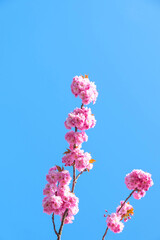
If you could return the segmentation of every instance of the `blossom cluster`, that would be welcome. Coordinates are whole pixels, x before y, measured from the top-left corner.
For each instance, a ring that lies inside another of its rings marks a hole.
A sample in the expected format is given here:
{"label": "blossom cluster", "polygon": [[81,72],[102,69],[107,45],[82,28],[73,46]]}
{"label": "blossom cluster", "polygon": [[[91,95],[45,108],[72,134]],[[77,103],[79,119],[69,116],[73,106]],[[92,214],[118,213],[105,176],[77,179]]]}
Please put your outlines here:
{"label": "blossom cluster", "polygon": [[43,194],[47,196],[43,198],[43,204],[44,212],[48,214],[52,214],[53,213],[62,217],[67,208],[68,209],[68,213],[66,218],[65,219],[65,223],[72,223],[73,218],[74,220],[74,215],[75,215],[79,212],[78,205],[79,199],[70,191],[69,184],[71,180],[71,176],[67,170],[58,171],[57,167],[55,166],[50,169],[48,174],[46,175],[46,179],[48,182],[45,187],[43,191]]}
{"label": "blossom cluster", "polygon": [[112,214],[107,216],[107,220],[106,220],[108,228],[115,233],[119,233],[123,230],[124,226],[124,225],[122,222],[123,219],[125,223],[127,220],[132,218],[130,217],[134,214],[132,205],[129,204],[129,202],[126,202],[132,194],[135,199],[139,199],[145,195],[146,191],[148,191],[151,186],[153,185],[153,181],[150,174],[141,170],[133,170],[132,172],[126,175],[125,179],[125,183],[128,189],[133,190],[129,197],[124,201],[121,201],[119,206],[117,208],[116,213],[112,213]]}
{"label": "blossom cluster", "polygon": [[124,224],[120,221],[121,219],[121,218],[118,214],[114,213],[110,214],[112,215],[108,215],[107,220],[106,220],[108,228],[111,228],[109,229],[115,233],[119,233],[122,232],[123,228],[124,228]]}
{"label": "blossom cluster", "polygon": [[91,154],[87,152],[83,152],[85,151],[78,148],[73,149],[75,150],[69,151],[63,156],[62,161],[64,164],[65,162],[65,166],[69,166],[73,165],[74,162],[75,164],[75,168],[79,171],[83,171],[84,169],[88,169],[88,170],[92,169],[93,165],[91,162],[92,162]]}
{"label": "blossom cluster", "polygon": [[130,203],[128,202],[121,201],[120,203],[121,205],[117,207],[116,214],[120,216],[122,221],[124,219],[125,222],[129,221],[127,220],[130,219],[132,218],[130,217],[134,214],[133,210],[134,210],[132,206],[133,205],[128,204]]}
{"label": "blossom cluster", "polygon": [[122,222],[123,219],[125,223],[128,219],[131,219],[131,215],[133,215],[133,208],[129,203],[129,202],[127,203],[123,201],[120,202],[121,205],[117,207],[116,213],[112,213],[112,214],[107,216],[107,220],[106,220],[108,228],[115,233],[119,233],[122,232],[123,228],[124,228],[124,224]]}
{"label": "blossom cluster", "polygon": [[71,85],[71,90],[75,97],[79,96],[82,99],[82,103],[86,105],[87,105],[93,101],[93,104],[95,104],[98,94],[95,83],[90,81],[87,75],[84,76],[86,77],[80,76],[75,76]]}
{"label": "blossom cluster", "polygon": [[68,116],[64,124],[67,129],[71,129],[72,127],[76,127],[78,129],[84,131],[82,130],[87,130],[94,127],[96,123],[95,117],[94,116],[91,112],[91,109],[86,107],[81,107],[83,108],[78,108],[74,109],[74,111],[68,114]]}
{"label": "blossom cluster", "polygon": [[151,179],[151,174],[143,171],[141,170],[133,170],[132,172],[126,175],[125,179],[125,183],[128,189],[133,190],[137,190],[133,193],[133,197],[136,199],[139,199],[145,196],[146,192],[153,184],[152,177]]}
{"label": "blossom cluster", "polygon": [[85,142],[88,141],[88,137],[86,133],[84,132],[78,132],[70,131],[66,133],[65,136],[65,140],[70,144],[69,147],[72,151],[75,147],[75,146],[79,148],[80,148],[82,143],[85,141]]}

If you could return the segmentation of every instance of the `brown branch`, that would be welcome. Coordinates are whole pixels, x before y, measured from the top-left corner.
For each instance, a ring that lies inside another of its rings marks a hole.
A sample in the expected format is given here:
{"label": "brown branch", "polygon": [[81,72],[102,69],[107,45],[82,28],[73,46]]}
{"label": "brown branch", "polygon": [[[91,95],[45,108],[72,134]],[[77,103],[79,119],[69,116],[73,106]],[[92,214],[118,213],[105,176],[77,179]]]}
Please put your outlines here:
{"label": "brown branch", "polygon": [[117,212],[119,212],[123,207],[127,201],[132,195],[136,190],[135,188],[126,199],[118,210]]}
{"label": "brown branch", "polygon": [[[136,190],[137,192],[137,189],[134,189],[126,199],[118,210],[117,213],[121,210],[127,201],[132,195]],[[102,240],[104,240],[109,228],[107,227],[105,232],[102,238]]]}
{"label": "brown branch", "polygon": [[[61,223],[59,230],[59,232],[57,234],[58,237],[57,240],[60,240],[61,238],[62,231],[63,229],[65,219],[68,213],[68,209],[66,209],[63,215]],[[75,162],[74,160],[73,167],[73,176],[72,189],[71,191],[73,194],[75,186],[76,182],[76,173]],[[75,131],[76,133],[78,129],[76,128],[78,127],[75,127]],[[74,145],[74,148],[76,148],[76,145]]]}
{"label": "brown branch", "polygon": [[81,106],[81,110],[83,108],[84,104],[82,104]]}
{"label": "brown branch", "polygon": [[72,192],[74,192],[74,189],[78,179],[83,173],[84,172],[88,170],[86,169],[85,169],[82,171],[76,176],[76,171],[75,164],[74,162],[73,169],[73,179]]}
{"label": "brown branch", "polygon": [[73,180],[71,193],[72,192],[73,194],[75,186],[76,182],[76,173],[75,162],[74,160],[73,169]]}
{"label": "brown branch", "polygon": [[[66,209],[63,215],[60,227],[59,231],[57,236],[58,236],[57,240],[60,240],[61,238],[61,236],[64,224],[65,219],[68,213],[68,209]],[[75,186],[76,182],[76,173],[75,162],[74,160],[73,169],[73,176],[72,191],[71,191],[73,194]]]}
{"label": "brown branch", "polygon": [[58,233],[57,233],[55,224],[54,219],[54,214],[53,212],[52,218],[53,226],[55,234],[58,236]]}
{"label": "brown branch", "polygon": [[80,176],[83,172],[87,171],[87,169],[84,169],[84,170],[80,172],[77,176],[75,180],[77,181]]}
{"label": "brown branch", "polygon": [[60,240],[61,238],[61,236],[64,224],[65,218],[66,217],[68,213],[68,209],[66,209],[63,215],[61,223],[58,234],[57,236],[58,236],[57,240]]}
{"label": "brown branch", "polygon": [[[73,176],[72,189],[71,191],[73,194],[75,186],[76,182],[76,173],[75,162],[74,160],[73,167]],[[78,127],[75,127],[75,131],[76,133],[78,129],[76,128]],[[76,144],[74,144],[74,150],[76,148]]]}
{"label": "brown branch", "polygon": [[105,232],[102,238],[102,240],[104,240],[109,228],[107,227]]}

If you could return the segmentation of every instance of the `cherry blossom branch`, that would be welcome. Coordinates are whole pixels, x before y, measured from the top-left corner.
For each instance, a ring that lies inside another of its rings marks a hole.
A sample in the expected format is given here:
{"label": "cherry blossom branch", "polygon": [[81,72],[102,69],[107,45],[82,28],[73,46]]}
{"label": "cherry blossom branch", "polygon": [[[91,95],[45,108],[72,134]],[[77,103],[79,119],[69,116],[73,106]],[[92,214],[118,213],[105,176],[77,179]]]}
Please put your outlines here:
{"label": "cherry blossom branch", "polygon": [[[75,186],[79,177],[83,174],[82,173],[92,168],[93,166],[92,164],[95,160],[91,158],[90,154],[80,149],[82,143],[88,140],[88,135],[83,131],[94,127],[96,123],[95,117],[91,112],[91,108],[85,108],[84,105],[89,105],[92,101],[94,105],[98,96],[98,92],[94,83],[89,81],[88,75],[83,76],[74,76],[71,86],[71,90],[75,97],[79,96],[82,101],[81,107],[74,109],[73,113],[69,113],[64,123],[66,128],[69,129],[75,128],[75,132],[71,131],[65,134],[65,138],[69,144],[69,149],[63,154],[67,154],[62,157],[62,163],[65,163],[65,166],[73,166],[73,171],[72,184],[69,188],[69,184],[71,180],[71,174],[66,170],[62,167],[55,165],[54,167],[50,168],[46,178],[48,182],[44,188],[43,193],[45,196],[42,203],[45,213],[49,214],[53,213],[52,215],[52,219],[54,231],[57,237],[57,240],[61,240],[62,231],[65,224],[72,223],[72,219],[74,219],[74,215],[78,212],[78,198],[74,194]],[[54,214],[57,214],[61,216],[61,220],[59,230],[60,231],[56,230],[56,227]],[[68,192],[68,200],[66,200],[65,192]],[[76,168],[80,172],[76,175]],[[73,202],[73,204],[67,204],[67,201],[71,203]],[[78,130],[82,131],[84,132],[78,132]],[[74,211],[72,211],[74,207]]]}
{"label": "cherry blossom branch", "polygon": [[[59,231],[56,235],[58,236],[57,240],[60,240],[64,224],[65,219],[68,213],[68,209],[66,209],[63,215]],[[74,190],[76,184],[76,180],[79,178],[76,177],[76,173],[75,162],[74,160],[73,167],[73,176],[72,189],[71,191],[73,194]],[[75,127],[75,132],[77,132],[77,127]],[[84,172],[81,172],[78,177]],[[76,148],[76,145],[74,145],[74,148]],[[82,109],[83,105],[83,103],[81,106]]]}
{"label": "cherry blossom branch", "polygon": [[[133,194],[137,189],[134,189],[129,195],[126,199],[118,210],[117,213],[121,210],[127,201]],[[109,228],[107,227],[105,232],[102,238],[102,240],[104,240]]]}

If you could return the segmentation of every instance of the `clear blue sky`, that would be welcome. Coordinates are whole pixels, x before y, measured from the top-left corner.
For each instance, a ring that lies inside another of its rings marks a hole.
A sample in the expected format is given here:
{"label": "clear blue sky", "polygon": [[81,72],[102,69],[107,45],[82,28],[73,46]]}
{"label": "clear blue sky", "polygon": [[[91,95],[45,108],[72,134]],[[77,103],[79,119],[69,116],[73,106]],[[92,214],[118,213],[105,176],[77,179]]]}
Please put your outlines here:
{"label": "clear blue sky", "polygon": [[91,152],[93,158],[97,160],[92,171],[83,175],[76,186],[76,194],[80,199],[80,211],[76,216],[74,223],[64,227],[62,240],[78,240],[85,239],[100,240],[104,232],[106,224],[103,215],[106,208],[111,214],[117,206],[129,193],[124,183],[124,176],[133,169],[138,168],[151,173],[155,184],[143,199],[138,201],[133,199],[129,202],[135,207],[135,214],[131,221],[126,223],[123,233],[117,235],[109,232],[107,240],[143,240],[160,240],[159,226],[160,176],[160,29],[160,2],[156,0],[86,0],[76,1],[72,0],[62,1],[49,0],[45,1],[39,0],[0,0],[0,146],[1,218],[0,240],[47,240],[56,239],[52,229],[51,217],[43,213],[42,204],[42,190],[46,183],[45,176],[49,168],[56,164],[61,164],[62,154],[68,145],[64,138],[66,132],[64,124],[67,114],[80,104],[80,100],[71,95],[70,86],[73,76],[88,73],[91,80],[96,82],[99,92],[99,97],[96,105],[90,105],[98,123],[95,128],[88,131],[89,141],[83,145],[85,151]]}

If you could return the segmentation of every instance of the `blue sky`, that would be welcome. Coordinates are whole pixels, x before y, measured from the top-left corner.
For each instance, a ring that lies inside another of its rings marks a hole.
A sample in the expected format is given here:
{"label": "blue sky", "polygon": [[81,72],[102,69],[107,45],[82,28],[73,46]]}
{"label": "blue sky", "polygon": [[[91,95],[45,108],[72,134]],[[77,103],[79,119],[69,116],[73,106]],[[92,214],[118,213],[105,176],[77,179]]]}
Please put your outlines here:
{"label": "blue sky", "polygon": [[[56,239],[52,228],[51,217],[43,213],[42,204],[42,190],[46,183],[45,176],[51,166],[61,163],[62,154],[68,145],[64,138],[66,131],[64,123],[68,113],[81,104],[80,100],[71,95],[70,86],[73,76],[88,73],[91,80],[96,82],[99,92],[99,97],[97,102],[94,106],[90,105],[98,123],[95,128],[88,131],[89,141],[83,145],[85,151],[91,152],[93,158],[97,160],[92,171],[83,175],[79,180],[76,187],[76,195],[80,198],[79,211],[73,224],[65,226],[62,240],[101,239],[106,225],[103,215],[106,208],[110,213],[114,212],[120,200],[125,199],[129,193],[124,183],[124,178],[126,174],[136,168],[152,173],[154,185],[143,199],[137,201],[132,198],[130,202],[135,207],[135,214],[131,221],[127,222],[122,234],[116,235],[110,231],[106,239],[114,240],[135,239],[160,240],[159,226],[160,176],[160,66],[160,33],[159,29],[160,19],[160,2],[156,0],[113,0],[107,1],[103,0],[59,1],[49,0],[45,1],[39,0],[0,0],[0,109],[1,113],[0,124],[0,150],[1,214],[1,223],[0,240],[26,240],[30,239],[39,240],[44,240]],[[59,224],[58,217],[55,224]]]}

